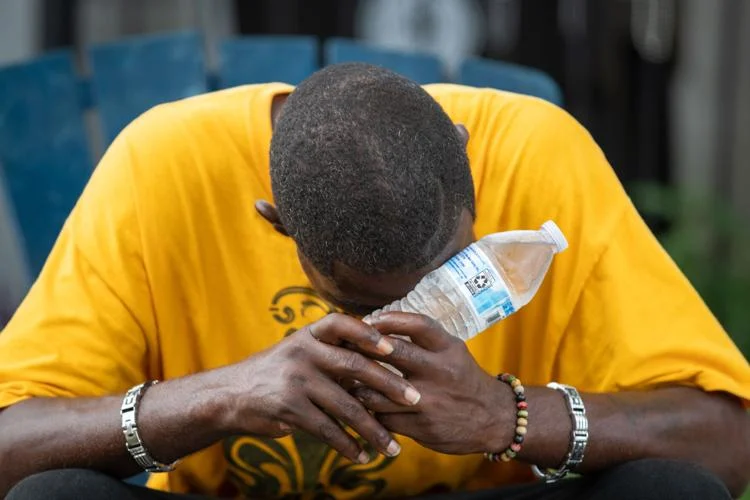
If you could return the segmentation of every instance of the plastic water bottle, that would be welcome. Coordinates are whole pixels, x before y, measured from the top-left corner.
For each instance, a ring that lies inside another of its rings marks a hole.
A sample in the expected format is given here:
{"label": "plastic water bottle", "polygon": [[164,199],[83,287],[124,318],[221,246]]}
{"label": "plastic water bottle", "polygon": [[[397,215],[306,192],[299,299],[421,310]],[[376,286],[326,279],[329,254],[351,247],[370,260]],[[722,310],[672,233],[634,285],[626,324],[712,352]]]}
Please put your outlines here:
{"label": "plastic water bottle", "polygon": [[537,230],[521,230],[495,233],[484,237],[458,253],[439,268],[426,275],[407,296],[388,305],[364,318],[365,322],[385,312],[394,311],[412,312],[427,315],[438,321],[449,333],[466,341],[526,305],[536,294],[552,262],[554,255],[567,249],[567,240],[557,225],[552,221],[547,221]]}

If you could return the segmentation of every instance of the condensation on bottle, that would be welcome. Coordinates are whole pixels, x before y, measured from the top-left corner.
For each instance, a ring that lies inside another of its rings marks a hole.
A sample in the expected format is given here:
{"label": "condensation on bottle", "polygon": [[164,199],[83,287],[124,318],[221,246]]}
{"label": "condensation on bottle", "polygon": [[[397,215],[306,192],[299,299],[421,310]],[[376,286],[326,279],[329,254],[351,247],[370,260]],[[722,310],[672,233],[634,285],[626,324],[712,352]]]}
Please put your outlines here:
{"label": "condensation on bottle", "polygon": [[449,333],[466,341],[526,305],[536,294],[552,262],[554,255],[566,249],[568,244],[564,234],[553,221],[547,221],[537,230],[517,230],[487,235],[455,255],[439,268],[426,275],[407,296],[388,305],[364,318],[365,322],[385,312],[399,311],[423,314],[435,319]]}

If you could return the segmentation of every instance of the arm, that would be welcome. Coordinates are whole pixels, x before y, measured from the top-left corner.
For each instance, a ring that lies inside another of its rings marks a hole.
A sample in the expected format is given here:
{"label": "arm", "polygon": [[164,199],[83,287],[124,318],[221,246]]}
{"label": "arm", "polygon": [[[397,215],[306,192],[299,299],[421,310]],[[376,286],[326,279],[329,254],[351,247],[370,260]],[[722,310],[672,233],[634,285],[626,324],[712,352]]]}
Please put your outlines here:
{"label": "arm", "polygon": [[[464,454],[503,450],[512,442],[515,425],[515,403],[510,389],[477,366],[463,342],[450,336],[432,321],[417,315],[391,313],[379,318],[374,324],[382,333],[408,335],[415,344],[393,339],[395,350],[387,361],[402,370],[424,397],[414,408],[400,408],[369,388],[358,388],[355,393],[369,408],[377,413],[379,421],[392,431],[411,437],[425,446],[444,453]],[[698,463],[717,475],[734,495],[740,495],[750,479],[750,419],[735,398],[685,387],[673,387],[647,391],[583,395],[590,426],[590,436],[582,472],[591,472],[639,458],[670,458]],[[560,465],[568,450],[572,424],[564,399],[557,391],[541,387],[526,387],[530,411],[528,433],[520,457],[524,461],[548,467]]]}
{"label": "arm", "polygon": [[[750,419],[736,398],[718,393],[707,393],[695,388],[673,387],[649,391],[583,395],[590,427],[590,437],[581,472],[593,472],[635,459],[648,458],[665,458],[689,461],[700,464],[721,479],[734,496],[740,496],[750,481]],[[521,457],[524,461],[548,467],[559,466],[568,450],[572,425],[564,399],[559,392],[541,387],[527,388],[527,396],[533,415]],[[512,438],[498,428],[494,442],[499,443],[506,439],[497,449],[505,448]]]}
{"label": "arm", "polygon": [[[345,342],[370,355],[386,356],[393,348],[376,330],[350,317],[333,314],[301,330],[269,349],[238,364],[154,385],[144,393],[138,413],[138,425],[142,440],[154,459],[169,463],[230,435],[249,434],[280,437],[296,428],[316,436],[353,461],[366,464],[370,456],[336,421],[341,421],[352,427],[378,451],[393,457],[399,452],[387,430],[334,381],[341,379],[360,380],[408,408],[419,398],[410,383],[362,355],[340,347]],[[120,477],[133,475],[138,469],[126,450],[118,413],[123,398],[119,396],[93,398],[35,398],[15,404],[0,412],[0,498],[16,483],[35,472],[67,467],[92,468]]]}
{"label": "arm", "polygon": [[[68,467],[91,468],[119,477],[128,477],[141,471],[126,449],[123,433],[120,427],[119,413],[123,395],[95,398],[33,398],[8,407],[0,413],[0,469],[4,471],[0,478],[0,497],[4,496],[15,483],[29,475],[46,470]],[[169,462],[212,444],[223,436],[221,417],[222,398],[205,390],[216,375],[211,372],[159,384],[149,388],[143,398],[138,417],[138,425],[141,437],[152,455],[161,461]]]}

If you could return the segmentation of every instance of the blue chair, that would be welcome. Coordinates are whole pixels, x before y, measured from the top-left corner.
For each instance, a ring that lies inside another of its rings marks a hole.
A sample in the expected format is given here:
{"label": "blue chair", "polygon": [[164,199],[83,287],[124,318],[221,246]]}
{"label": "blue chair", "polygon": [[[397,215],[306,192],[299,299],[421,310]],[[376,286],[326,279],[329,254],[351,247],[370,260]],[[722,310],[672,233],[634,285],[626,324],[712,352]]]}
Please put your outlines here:
{"label": "blue chair", "polygon": [[438,58],[431,55],[419,53],[411,53],[384,49],[343,38],[330,38],[324,44],[325,64],[331,64],[355,61],[369,63],[384,67],[396,72],[421,84],[434,83],[444,81],[444,75],[442,66]]}
{"label": "blue chair", "polygon": [[319,44],[317,38],[302,36],[254,36],[230,39],[220,44],[220,63],[218,71],[218,88],[226,88],[246,84],[269,82],[283,82],[296,85],[319,68]]}
{"label": "blue chair", "polygon": [[91,85],[94,103],[98,107],[104,130],[105,141],[108,145],[128,123],[153,106],[206,92],[208,88],[201,37],[195,33],[183,33],[131,39],[95,46],[89,50],[92,70]]}
{"label": "blue chair", "polygon": [[31,273],[34,277],[39,273],[62,226],[88,179],[92,170],[83,117],[83,109],[78,80],[74,70],[73,54],[68,50],[48,54],[33,61],[0,69],[0,164],[4,170],[9,196],[15,208]]}
{"label": "blue chair", "polygon": [[523,66],[491,60],[476,58],[464,60],[459,71],[459,82],[463,84],[478,87],[488,87],[539,97],[562,107],[563,101],[562,93],[556,82],[548,75],[541,71]]}
{"label": "blue chair", "polygon": [[[0,68],[0,164],[4,170],[10,199],[15,208],[31,274],[38,274],[63,224],[89,177],[92,165],[83,116],[86,107],[95,107],[99,113],[106,143],[110,143],[126,124],[154,105],[199,94],[209,89],[201,37],[194,33],[174,34],[135,38],[92,47],[87,51],[91,64],[90,82],[84,82],[76,74],[73,54],[69,51],[54,52],[26,63]],[[217,81],[220,87],[276,80],[296,84],[318,68],[319,46],[314,37],[247,37],[228,40],[221,44]],[[324,43],[325,64],[349,61],[363,61],[387,67],[420,83],[445,81],[442,66],[435,56],[381,49],[347,39],[333,38]],[[535,95],[561,105],[561,93],[555,82],[542,72],[509,64],[476,59],[464,62],[460,74],[461,83],[491,87]]]}

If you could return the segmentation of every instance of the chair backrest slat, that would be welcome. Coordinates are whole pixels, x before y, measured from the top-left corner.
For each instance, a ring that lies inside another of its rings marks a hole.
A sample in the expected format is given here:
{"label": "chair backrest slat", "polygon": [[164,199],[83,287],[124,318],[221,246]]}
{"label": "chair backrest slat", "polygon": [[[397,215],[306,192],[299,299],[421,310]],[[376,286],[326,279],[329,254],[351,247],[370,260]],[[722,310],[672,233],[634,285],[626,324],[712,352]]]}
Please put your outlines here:
{"label": "chair backrest slat", "polygon": [[0,165],[4,170],[7,187],[21,230],[30,269],[34,276],[38,274],[64,222],[91,174],[91,160],[87,143],[78,80],[75,73],[72,52],[66,51],[51,53],[29,62],[0,69]]}
{"label": "chair backrest slat", "polygon": [[476,58],[472,58],[464,61],[461,66],[459,72],[460,83],[477,87],[487,87],[539,97],[560,106],[563,104],[562,92],[557,84],[550,76],[543,72],[535,69],[514,64],[491,60]]}
{"label": "chair backrest slat", "polygon": [[326,65],[344,62],[363,62],[381,66],[396,72],[421,84],[436,83],[444,80],[442,65],[437,57],[428,54],[398,51],[379,48],[362,43],[342,38],[331,38],[326,41],[324,48]]}
{"label": "chair backrest slat", "polygon": [[158,36],[134,38],[92,47],[89,51],[92,71],[91,80],[93,99],[99,111],[103,125],[105,141],[108,145],[128,123],[153,106],[206,92],[207,82],[201,37],[194,32]]}
{"label": "chair backrest slat", "polygon": [[[88,106],[99,111],[105,141],[108,145],[126,125],[143,112],[156,105],[206,92],[208,88],[202,37],[192,32],[129,39],[90,48],[91,78],[86,82],[76,76],[73,53],[59,50],[26,63],[0,68],[0,164],[7,182],[7,191],[17,217],[31,273],[37,275],[63,224],[89,177],[92,166],[83,113]],[[277,81],[297,84],[318,68],[320,48],[317,38],[298,36],[252,36],[227,40],[219,46],[218,84],[221,88],[244,84]],[[333,38],[326,41],[323,52],[325,64],[349,61],[361,61],[383,66],[423,84],[444,81],[443,68],[438,58],[432,55],[383,49],[348,39]],[[556,83],[543,72],[510,64],[480,59],[464,61],[460,70],[460,83],[490,87],[533,95],[562,105],[562,94]]]}
{"label": "chair backrest slat", "polygon": [[218,74],[219,88],[226,88],[246,84],[273,82],[283,82],[296,85],[319,68],[319,44],[317,38],[304,36],[247,36],[227,40],[220,45],[220,64]]}

